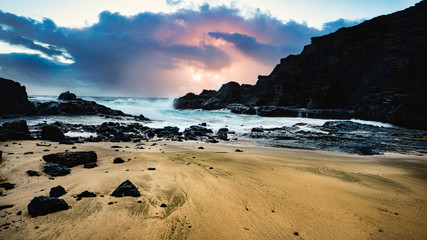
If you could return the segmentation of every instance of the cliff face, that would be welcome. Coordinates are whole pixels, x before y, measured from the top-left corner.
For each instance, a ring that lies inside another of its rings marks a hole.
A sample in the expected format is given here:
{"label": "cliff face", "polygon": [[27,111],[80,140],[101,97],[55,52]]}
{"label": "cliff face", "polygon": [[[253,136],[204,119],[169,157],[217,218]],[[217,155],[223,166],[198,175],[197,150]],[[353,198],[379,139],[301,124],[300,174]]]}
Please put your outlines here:
{"label": "cliff face", "polygon": [[[343,28],[334,33],[320,37],[312,38],[312,43],[304,48],[300,55],[291,55],[281,60],[269,76],[259,76],[258,82],[253,86],[246,85],[238,86],[233,82],[232,98],[222,88],[217,92],[209,91],[210,96],[192,95],[193,102],[201,103],[190,108],[212,109],[225,107],[231,103],[239,103],[251,106],[263,106],[268,105],[297,108],[318,109],[339,109],[355,111],[351,117],[388,122],[416,128],[427,128],[427,2],[423,1],[408,9],[388,15],[375,18],[350,28]],[[186,108],[186,96],[176,100],[174,105],[178,108]]]}
{"label": "cliff face", "polygon": [[25,86],[21,86],[18,82],[15,82],[11,80],[5,79],[0,77],[0,115],[19,114],[23,114],[30,113],[34,108],[33,103],[29,102]]}

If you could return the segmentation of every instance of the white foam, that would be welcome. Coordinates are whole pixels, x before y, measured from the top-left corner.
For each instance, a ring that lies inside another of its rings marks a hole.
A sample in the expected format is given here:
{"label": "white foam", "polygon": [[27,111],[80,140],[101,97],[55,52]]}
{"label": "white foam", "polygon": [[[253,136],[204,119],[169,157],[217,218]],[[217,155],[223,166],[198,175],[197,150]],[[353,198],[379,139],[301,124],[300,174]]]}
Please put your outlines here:
{"label": "white foam", "polygon": [[[155,121],[143,124],[152,128],[162,128],[166,126],[175,126],[179,127],[181,131],[190,126],[206,122],[208,127],[216,131],[220,128],[227,127],[228,129],[237,133],[249,132],[254,127],[272,128],[281,127],[289,127],[299,123],[305,123],[310,125],[299,128],[306,131],[320,131],[309,126],[311,125],[316,126],[322,125],[326,122],[335,119],[290,118],[292,117],[262,117],[254,115],[235,114],[227,110],[216,110],[212,111],[194,110],[177,110],[173,108],[173,98],[129,98],[121,97],[117,98],[109,97],[83,97],[83,99],[93,101],[111,108],[119,110],[129,114],[136,115],[142,115]],[[55,121],[61,121],[71,123],[91,124],[98,125],[106,121],[122,121],[93,116],[48,116],[30,119],[30,125],[44,122],[51,123]],[[358,120],[350,120],[355,122],[383,127],[393,127],[393,125],[379,122]],[[41,100],[53,100],[57,97],[49,96],[34,96],[34,99]]]}

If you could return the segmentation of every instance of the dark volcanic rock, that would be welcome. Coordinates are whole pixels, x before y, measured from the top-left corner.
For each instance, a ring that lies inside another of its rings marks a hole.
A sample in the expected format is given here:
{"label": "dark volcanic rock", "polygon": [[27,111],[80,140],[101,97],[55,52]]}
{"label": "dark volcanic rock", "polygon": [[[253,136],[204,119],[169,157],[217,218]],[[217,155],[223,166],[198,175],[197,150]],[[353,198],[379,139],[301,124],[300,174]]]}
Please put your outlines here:
{"label": "dark volcanic rock", "polygon": [[96,194],[92,192],[90,192],[86,190],[81,193],[77,195],[78,200],[79,199],[83,198],[87,198],[96,197]]}
{"label": "dark volcanic rock", "polygon": [[34,115],[98,115],[121,116],[131,116],[126,114],[119,110],[114,110],[99,104],[93,101],[88,101],[77,98],[77,100],[65,101],[36,102],[34,102],[35,108]]}
{"label": "dark volcanic rock", "polygon": [[125,162],[122,158],[118,157],[114,159],[113,163],[116,164],[124,163]]}
{"label": "dark volcanic rock", "polygon": [[35,139],[30,135],[28,134],[27,133],[14,131],[9,129],[5,129],[0,127],[0,141],[17,140],[31,140]]}
{"label": "dark volcanic rock", "polygon": [[40,176],[38,172],[34,170],[28,170],[26,173],[30,176]]}
{"label": "dark volcanic rock", "polygon": [[16,121],[13,121],[4,123],[2,127],[0,127],[0,141],[15,140],[32,140],[33,138],[30,134],[27,124],[25,120],[20,120]]}
{"label": "dark volcanic rock", "polygon": [[19,114],[25,114],[29,113],[33,110],[34,106],[31,102],[28,101],[28,97],[26,91],[25,86],[21,86],[18,82],[15,82],[11,80],[5,79],[0,77],[0,115]]}
{"label": "dark volcanic rock", "polygon": [[71,93],[68,91],[61,93],[58,98],[60,100],[67,101],[76,100],[77,98],[75,94],[73,93]]}
{"label": "dark volcanic rock", "polygon": [[93,168],[94,168],[98,166],[96,162],[89,162],[84,164],[84,168],[90,168],[88,169]]}
{"label": "dark volcanic rock", "polygon": [[137,197],[141,196],[140,192],[138,190],[132,182],[129,181],[131,180],[126,180],[126,181],[119,185],[117,189],[110,195],[113,196],[118,197],[129,196]]}
{"label": "dark volcanic rock", "polygon": [[[425,36],[427,29],[425,14],[427,10],[427,1],[422,1],[413,7],[389,15],[377,17],[350,28],[342,28],[335,32],[325,36],[312,38],[312,43],[306,46],[300,55],[291,55],[281,60],[269,76],[259,76],[257,83],[253,86],[244,85],[240,86],[235,83],[224,84],[219,91],[203,91],[201,95],[188,94],[174,101],[174,106],[179,109],[191,108],[212,109],[224,108],[229,104],[234,103],[230,108],[233,112],[249,114],[253,113],[252,106],[274,106],[261,108],[258,114],[265,116],[296,116],[307,113],[308,117],[349,119],[354,118],[387,122],[413,128],[427,129],[427,67],[427,42]],[[308,111],[299,112],[302,107]]]}
{"label": "dark volcanic rock", "polygon": [[218,130],[217,133],[217,138],[223,140],[228,140],[228,136],[227,133],[229,132],[228,128],[222,128]]}
{"label": "dark volcanic rock", "polygon": [[65,139],[65,135],[63,133],[57,126],[53,125],[47,125],[42,128],[41,135],[41,139],[45,140],[49,140],[56,141]]}
{"label": "dark volcanic rock", "polygon": [[7,208],[11,208],[15,205],[11,204],[6,204],[8,205],[0,205],[0,210],[7,209]]}
{"label": "dark volcanic rock", "polygon": [[52,188],[51,189],[49,193],[50,197],[60,197],[66,194],[67,193],[65,189],[61,186],[60,185]]}
{"label": "dark volcanic rock", "polygon": [[5,129],[7,129],[15,131],[29,134],[30,133],[29,130],[27,123],[25,120],[16,120],[18,121],[5,122],[2,127]]}
{"label": "dark volcanic rock", "polygon": [[57,176],[61,176],[68,175],[71,171],[68,167],[63,165],[57,164],[53,164],[45,166],[43,171],[53,177]]}
{"label": "dark volcanic rock", "polygon": [[28,206],[28,211],[31,215],[33,217],[45,215],[59,211],[70,209],[67,203],[62,199],[60,199],[52,197],[39,196],[32,199]]}
{"label": "dark volcanic rock", "polygon": [[68,167],[72,167],[83,164],[91,162],[97,162],[97,154],[93,151],[82,151],[78,152],[71,152],[57,153],[45,155],[43,156],[43,160],[49,163],[56,163],[67,166]]}
{"label": "dark volcanic rock", "polygon": [[192,125],[184,130],[184,134],[191,134],[195,136],[207,136],[213,132],[212,130],[205,127],[196,125]]}
{"label": "dark volcanic rock", "polygon": [[208,110],[225,108],[228,104],[233,103],[240,103],[241,99],[241,95],[246,89],[247,84],[241,86],[235,82],[230,82],[223,85],[218,91],[210,90],[204,90],[200,95],[196,95],[193,93],[189,93],[182,97],[174,100],[174,107],[178,109],[196,109],[198,108]]}
{"label": "dark volcanic rock", "polygon": [[6,190],[14,189],[15,188],[15,184],[9,183],[5,182],[7,183],[0,183],[0,188],[4,188]]}

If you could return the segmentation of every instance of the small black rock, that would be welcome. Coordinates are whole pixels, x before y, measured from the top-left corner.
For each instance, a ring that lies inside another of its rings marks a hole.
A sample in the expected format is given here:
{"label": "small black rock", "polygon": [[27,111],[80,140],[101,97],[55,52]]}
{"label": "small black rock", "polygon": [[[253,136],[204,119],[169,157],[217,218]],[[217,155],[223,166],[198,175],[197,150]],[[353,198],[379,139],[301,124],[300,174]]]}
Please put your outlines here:
{"label": "small black rock", "polygon": [[204,147],[200,146],[202,147],[198,147],[198,149],[204,149]]}
{"label": "small black rock", "polygon": [[96,194],[92,192],[90,192],[86,190],[85,191],[77,195],[78,200],[79,199],[84,198],[96,197]]}
{"label": "small black rock", "polygon": [[84,164],[84,168],[94,168],[98,166],[97,163],[93,162],[89,162]]}
{"label": "small black rock", "polygon": [[121,183],[118,187],[111,195],[111,196],[120,197],[127,196],[140,197],[141,195],[137,188],[135,186],[130,180],[126,180],[125,182]]}
{"label": "small black rock", "polygon": [[114,159],[113,163],[118,164],[126,162],[122,159],[122,158],[118,157]]}
{"label": "small black rock", "polygon": [[156,168],[151,167],[149,168],[146,169],[152,171],[156,170]]}
{"label": "small black rock", "polygon": [[235,152],[244,152],[242,150],[238,149],[236,149]]}
{"label": "small black rock", "polygon": [[38,172],[34,170],[28,170],[26,173],[30,176],[40,176]]}
{"label": "small black rock", "polygon": [[59,197],[65,195],[67,193],[65,189],[61,186],[60,185],[52,188],[51,187],[50,194],[49,192],[50,197]]}
{"label": "small black rock", "polygon": [[63,176],[68,174],[72,171],[69,168],[63,165],[57,164],[52,164],[44,167],[44,172],[54,177],[57,176]]}
{"label": "small black rock", "polygon": [[0,188],[4,188],[5,190],[9,190],[15,188],[15,184],[9,183],[1,183],[0,186]]}
{"label": "small black rock", "polygon": [[164,203],[163,202],[160,206],[160,207],[165,208],[168,206]]}
{"label": "small black rock", "polygon": [[2,210],[7,208],[11,208],[15,205],[11,204],[6,204],[8,205],[0,205],[0,210]]}

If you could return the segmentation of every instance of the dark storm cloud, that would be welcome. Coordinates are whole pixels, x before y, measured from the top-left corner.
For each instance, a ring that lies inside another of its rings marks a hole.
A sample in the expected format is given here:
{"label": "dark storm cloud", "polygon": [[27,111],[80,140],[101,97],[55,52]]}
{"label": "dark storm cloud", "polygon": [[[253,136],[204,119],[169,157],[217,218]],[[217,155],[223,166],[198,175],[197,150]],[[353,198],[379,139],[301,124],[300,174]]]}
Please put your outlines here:
{"label": "dark storm cloud", "polygon": [[[301,50],[301,47],[310,43],[310,38],[314,36],[320,36],[337,30],[342,27],[357,25],[357,22],[347,21],[340,19],[339,20],[325,24],[322,30],[311,28],[304,24],[299,24],[295,22],[291,21],[286,24],[273,23],[281,30],[276,32],[276,38],[285,39],[284,42],[276,44],[274,43],[267,44],[259,43],[255,37],[254,37],[239,33],[209,32],[210,36],[218,39],[222,39],[233,44],[238,50],[247,55],[271,64],[277,63],[277,60],[290,54],[294,54]],[[267,27],[267,24],[271,24],[274,20],[267,22],[264,18],[254,24]]]}
{"label": "dark storm cloud", "polygon": [[[266,62],[273,65],[290,53],[298,53],[312,36],[330,32],[340,27],[354,24],[343,21],[327,24],[324,32],[292,21],[284,23],[268,15],[258,12],[250,18],[241,17],[239,10],[222,6],[213,8],[208,5],[202,5],[198,11],[182,9],[174,13],[168,14],[144,12],[133,16],[125,16],[107,11],[100,13],[98,22],[94,25],[82,28],[71,28],[59,27],[49,19],[39,21],[0,11],[0,41],[38,51],[48,56],[51,60],[32,54],[0,54],[0,76],[9,77],[19,81],[48,86],[96,85],[101,89],[135,89],[136,85],[145,85],[151,88],[142,90],[144,94],[153,93],[167,96],[162,90],[166,80],[156,80],[162,78],[162,71],[180,68],[183,64],[210,71],[216,71],[231,66],[236,56],[211,41],[221,39],[234,45],[240,54],[250,56],[257,61]],[[174,86],[192,85],[191,80],[170,84]],[[60,63],[60,59],[74,60],[72,64]],[[180,1],[169,1],[174,4]]]}

